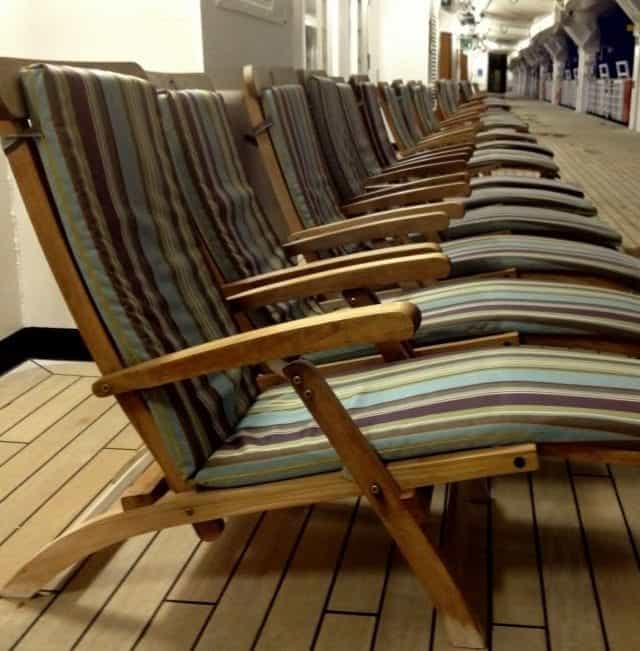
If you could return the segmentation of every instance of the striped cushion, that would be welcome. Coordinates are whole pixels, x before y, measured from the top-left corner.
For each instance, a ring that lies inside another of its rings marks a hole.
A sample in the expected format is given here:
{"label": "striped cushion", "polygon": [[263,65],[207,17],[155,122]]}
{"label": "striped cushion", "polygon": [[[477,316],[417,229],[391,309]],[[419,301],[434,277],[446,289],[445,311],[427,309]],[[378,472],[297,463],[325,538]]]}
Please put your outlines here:
{"label": "striped cushion", "polygon": [[452,221],[448,229],[440,234],[445,241],[503,231],[520,234],[538,235],[589,242],[603,246],[616,247],[622,243],[622,237],[607,225],[597,219],[562,211],[532,206],[508,205],[497,205],[467,210],[463,219]]}
{"label": "striped cushion", "polygon": [[640,288],[640,260],[629,255],[608,248],[585,243],[533,236],[515,235],[494,235],[490,236],[473,237],[442,243],[442,250],[449,257],[452,267],[452,277],[489,272],[515,267],[524,272],[535,272],[583,274],[606,277],[634,288]]}
{"label": "striped cushion", "polygon": [[[523,347],[476,351],[396,364],[334,378],[329,382],[360,428],[386,462],[451,451],[529,442],[617,441],[640,436],[640,360],[540,348]],[[217,487],[253,484],[338,470],[341,465],[335,452],[291,387],[281,386],[262,394],[238,426],[236,434],[211,457],[206,467],[195,477],[199,485]]]}
{"label": "striped cushion", "polygon": [[382,169],[377,158],[362,115],[360,111],[354,91],[350,84],[342,82],[337,82],[337,86],[341,99],[345,117],[361,163],[365,170],[368,176],[375,176],[381,173]]}
{"label": "striped cushion", "polygon": [[412,139],[415,144],[419,143],[423,136],[419,128],[415,113],[415,109],[410,90],[407,85],[401,82],[394,83],[394,90],[396,91],[404,117]]}
{"label": "striped cushion", "polygon": [[489,150],[477,150],[468,162],[468,166],[470,169],[499,164],[506,167],[525,167],[546,172],[552,172],[556,173],[560,170],[558,166],[550,157],[527,152],[519,152],[509,149],[491,149]]}
{"label": "striped cushion", "polygon": [[506,149],[529,152],[551,157],[555,156],[553,150],[549,148],[536,143],[512,141],[510,140],[496,140],[488,142],[477,144],[476,149],[477,152],[485,152],[486,150],[499,149]]}
{"label": "striped cushion", "polygon": [[507,187],[526,188],[566,193],[581,198],[585,197],[584,191],[580,186],[555,179],[538,178],[527,176],[516,176],[498,175],[496,176],[486,176],[471,178],[470,184],[472,191],[494,187],[498,187],[503,188]]}
{"label": "striped cushion", "polygon": [[511,128],[494,128],[482,131],[476,134],[476,142],[486,142],[490,140],[503,139],[515,140],[529,142],[536,142],[536,137],[532,134],[515,131],[512,126]]}
{"label": "striped cushion", "polygon": [[409,129],[400,101],[393,88],[388,83],[382,83],[380,86],[388,112],[388,116],[391,122],[392,131],[397,139],[396,143],[400,150],[406,150],[415,147],[417,143],[414,139]]}
{"label": "striped cushion", "polygon": [[514,187],[509,183],[507,187],[487,187],[473,190],[471,195],[463,199],[466,210],[497,205],[531,205],[539,207],[546,207],[588,216],[593,216],[597,214],[595,206],[587,199],[574,196],[557,191],[555,187],[548,186],[544,189],[538,189],[530,187]]}
{"label": "striped cushion", "polygon": [[283,85],[265,89],[262,95],[262,104],[266,120],[272,123],[270,134],[276,154],[294,204],[304,227],[310,227],[342,220],[339,200],[323,158],[303,88],[298,85]]}
{"label": "striped cushion", "polygon": [[[36,143],[72,253],[91,296],[126,366],[237,332],[216,289],[216,279],[210,271],[189,203],[185,202],[172,165],[163,132],[154,88],[144,80],[110,73],[56,66],[35,66],[21,74],[35,127],[44,134]],[[164,440],[166,448],[184,477],[191,476],[232,431],[254,398],[256,389],[248,370],[233,370],[142,392]]]}
{"label": "striped cushion", "polygon": [[[159,96],[163,125],[185,199],[189,202],[192,213],[198,217],[198,225],[211,252],[212,258],[226,283],[288,267],[290,264],[280,246],[272,225],[265,216],[246,177],[232,134],[222,97],[219,93],[201,90],[162,91]],[[268,317],[259,313],[252,315],[256,326],[302,316],[318,309],[313,302],[291,301],[268,307]]]}
{"label": "striped cushion", "polygon": [[422,135],[426,136],[437,130],[439,126],[433,118],[435,117],[432,107],[428,105],[427,98],[425,92],[425,88],[423,84],[414,82],[410,82],[408,86],[415,109],[419,117],[419,123],[422,129]]}
{"label": "striped cushion", "polygon": [[437,116],[435,111],[436,99],[432,89],[423,85],[422,86],[422,93],[424,100],[422,104],[427,112],[428,116],[433,127],[434,131],[438,131],[441,127],[440,121]]}
{"label": "striped cushion", "polygon": [[388,134],[381,109],[378,90],[374,84],[370,82],[364,82],[357,85],[361,95],[363,103],[363,107],[370,133],[379,159],[384,167],[391,166],[397,162],[397,157]]}
{"label": "striped cushion", "polygon": [[338,89],[335,82],[325,77],[313,76],[305,84],[320,143],[335,185],[343,201],[348,201],[364,193],[365,189],[364,183],[368,176],[367,172],[358,155],[357,148],[347,124]]}
{"label": "striped cushion", "polygon": [[520,279],[490,279],[455,283],[404,294],[400,297],[417,305],[422,313],[422,324],[415,338],[417,345],[440,343],[468,337],[478,337],[513,331],[525,334],[564,335],[585,335],[597,338],[608,337],[617,340],[640,340],[640,297],[632,293],[568,283],[543,282]]}

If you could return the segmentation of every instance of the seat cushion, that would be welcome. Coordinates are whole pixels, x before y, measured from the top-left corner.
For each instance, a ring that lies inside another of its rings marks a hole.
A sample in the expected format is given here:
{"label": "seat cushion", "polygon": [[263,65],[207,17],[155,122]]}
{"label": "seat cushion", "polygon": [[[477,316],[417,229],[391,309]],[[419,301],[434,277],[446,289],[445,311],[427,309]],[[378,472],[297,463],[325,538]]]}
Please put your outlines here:
{"label": "seat cushion", "polygon": [[530,272],[560,274],[580,274],[605,277],[633,288],[640,288],[640,260],[622,252],[591,244],[544,237],[521,235],[495,235],[491,236],[470,237],[443,243],[442,250],[449,257],[452,267],[451,276],[456,277],[495,271],[514,267],[523,272]]}
{"label": "seat cushion", "polygon": [[528,142],[520,142],[507,139],[503,140],[497,140],[476,144],[476,151],[479,153],[485,153],[492,150],[501,149],[529,152],[541,155],[552,157],[554,156],[553,150],[540,144]]}
{"label": "seat cushion", "polygon": [[463,219],[452,221],[448,229],[440,234],[442,239],[448,241],[476,235],[490,234],[505,231],[517,234],[537,235],[589,242],[603,246],[616,247],[622,243],[622,237],[607,225],[595,218],[579,215],[569,212],[531,206],[497,205],[467,210]]}
{"label": "seat cushion", "polygon": [[530,205],[540,207],[546,207],[588,216],[596,215],[597,211],[594,205],[587,199],[570,195],[549,187],[542,189],[527,187],[521,188],[508,185],[495,187],[484,187],[473,189],[471,195],[463,199],[465,209],[469,210],[492,205]]}
{"label": "seat cushion", "polygon": [[525,176],[518,176],[500,175],[498,176],[491,176],[475,177],[470,180],[470,184],[472,191],[489,188],[503,188],[508,187],[537,189],[563,193],[572,195],[580,198],[584,198],[584,191],[580,186],[563,181],[552,179],[548,179]]}
{"label": "seat cushion", "polygon": [[536,137],[532,134],[515,131],[513,128],[496,128],[483,131],[475,135],[478,142],[486,142],[490,140],[498,140],[505,139],[532,142],[536,142]]}
{"label": "seat cushion", "polygon": [[[387,365],[357,373],[349,373],[330,379],[330,384],[359,427],[385,461],[399,460],[452,451],[529,442],[615,441],[640,436],[640,360],[530,347],[483,350]],[[233,437],[214,453],[195,479],[202,487],[227,487],[253,484],[338,470],[342,463],[297,395],[288,384],[263,392],[240,423]]]}
{"label": "seat cushion", "polygon": [[591,336],[595,339],[640,341],[640,296],[633,293],[575,284],[515,279],[487,279],[455,283],[446,283],[441,286],[403,294],[401,299],[410,301],[419,307],[423,320],[414,340],[417,345],[433,344],[473,337],[481,337],[518,330],[521,334]]}
{"label": "seat cushion", "polygon": [[519,152],[509,149],[491,149],[489,150],[477,150],[468,162],[468,166],[471,172],[476,168],[481,168],[486,166],[497,165],[505,167],[528,168],[546,172],[556,173],[560,170],[558,166],[549,156],[526,152]]}

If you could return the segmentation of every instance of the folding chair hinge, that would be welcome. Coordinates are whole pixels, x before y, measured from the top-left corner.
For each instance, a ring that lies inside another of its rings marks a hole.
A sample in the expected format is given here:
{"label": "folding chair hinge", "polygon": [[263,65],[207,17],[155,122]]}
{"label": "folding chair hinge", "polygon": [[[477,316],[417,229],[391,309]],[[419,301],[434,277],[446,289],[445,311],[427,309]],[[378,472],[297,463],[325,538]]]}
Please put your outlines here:
{"label": "folding chair hinge", "polygon": [[253,128],[251,133],[244,135],[245,139],[252,144],[257,146],[257,137],[263,133],[269,130],[273,125],[272,121],[265,120],[258,125],[254,128]]}

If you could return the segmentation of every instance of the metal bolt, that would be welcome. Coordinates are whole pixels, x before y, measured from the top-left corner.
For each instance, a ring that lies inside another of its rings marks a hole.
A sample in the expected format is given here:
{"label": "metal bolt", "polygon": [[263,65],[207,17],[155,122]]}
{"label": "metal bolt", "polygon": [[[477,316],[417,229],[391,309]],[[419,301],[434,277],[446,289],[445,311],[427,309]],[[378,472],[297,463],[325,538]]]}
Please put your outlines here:
{"label": "metal bolt", "polygon": [[297,375],[295,375],[292,380],[294,385],[299,385],[302,383],[302,379],[301,376]]}
{"label": "metal bolt", "polygon": [[188,508],[186,509],[185,510],[185,514],[190,517],[194,515],[194,509],[192,508]]}
{"label": "metal bolt", "polygon": [[370,493],[374,496],[378,496],[382,493],[382,489],[378,483],[372,483],[369,488]]}
{"label": "metal bolt", "polygon": [[351,297],[349,300],[349,301],[351,305],[355,305],[357,302],[357,298],[355,297]]}
{"label": "metal bolt", "polygon": [[104,383],[99,386],[99,393],[103,395],[108,395],[111,391],[111,385],[107,383]]}
{"label": "metal bolt", "polygon": [[306,400],[308,400],[312,397],[313,393],[311,389],[305,389],[303,392],[303,398]]}
{"label": "metal bolt", "polygon": [[522,469],[526,467],[526,460],[522,457],[519,456],[514,458],[514,466],[519,469]]}

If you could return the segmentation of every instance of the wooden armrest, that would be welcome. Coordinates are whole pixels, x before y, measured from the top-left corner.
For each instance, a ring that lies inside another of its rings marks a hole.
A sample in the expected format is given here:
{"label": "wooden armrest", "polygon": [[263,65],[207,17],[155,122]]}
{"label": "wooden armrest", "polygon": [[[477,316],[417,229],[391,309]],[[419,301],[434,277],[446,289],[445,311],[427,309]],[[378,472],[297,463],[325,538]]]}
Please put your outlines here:
{"label": "wooden armrest", "polygon": [[[373,184],[387,182],[409,177],[432,177],[427,179],[435,183],[435,178],[440,178],[440,182],[452,182],[469,179],[465,172],[468,164],[465,160],[459,159],[458,160],[430,162],[399,167],[375,176],[370,177],[367,181],[367,187]],[[433,175],[442,174],[434,178]]]}
{"label": "wooden armrest", "polygon": [[469,183],[460,182],[447,184],[388,193],[383,196],[352,202],[341,206],[345,215],[356,215],[377,210],[389,209],[414,204],[424,203],[449,197],[465,197],[470,195],[471,189]]}
{"label": "wooden armrest", "polygon": [[457,172],[424,178],[415,179],[411,181],[399,182],[376,189],[369,190],[364,194],[354,198],[354,200],[364,199],[381,196],[388,193],[417,188],[423,188],[436,186],[459,182],[469,182],[470,176],[468,171]]}
{"label": "wooden armrest", "polygon": [[430,253],[354,265],[346,268],[329,270],[260,287],[227,297],[235,310],[244,312],[248,310],[296,298],[310,297],[325,294],[337,293],[350,290],[394,285],[398,283],[435,280],[447,277],[450,272],[450,264],[448,258],[440,253]]}
{"label": "wooden armrest", "polygon": [[401,342],[412,338],[420,322],[420,313],[412,303],[403,302],[348,309],[288,322],[243,333],[220,339],[156,358],[104,376],[94,383],[93,390],[96,395],[105,396],[157,387],[207,374],[278,359],[297,356],[307,353],[367,343]]}
{"label": "wooden armrest", "polygon": [[283,249],[290,256],[326,250],[354,243],[361,243],[393,237],[405,237],[410,234],[417,233],[424,235],[427,240],[434,238],[436,234],[448,227],[449,220],[443,212],[436,215],[413,215],[380,219],[364,225],[352,226],[350,221],[346,221],[346,226],[343,228],[298,238],[283,245]]}
{"label": "wooden armrest", "polygon": [[224,296],[236,294],[258,287],[318,272],[347,267],[357,264],[378,261],[405,256],[439,252],[441,247],[436,243],[426,242],[422,243],[395,246],[317,260],[258,275],[223,285],[221,289]]}

